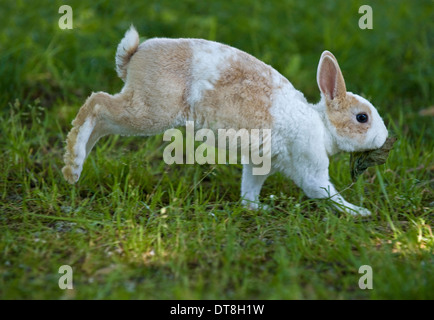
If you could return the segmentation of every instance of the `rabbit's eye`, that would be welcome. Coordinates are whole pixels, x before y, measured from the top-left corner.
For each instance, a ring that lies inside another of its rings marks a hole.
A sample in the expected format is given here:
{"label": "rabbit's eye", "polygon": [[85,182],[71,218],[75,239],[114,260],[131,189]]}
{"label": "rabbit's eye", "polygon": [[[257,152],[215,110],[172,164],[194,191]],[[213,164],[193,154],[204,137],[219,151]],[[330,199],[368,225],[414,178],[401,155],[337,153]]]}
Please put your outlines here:
{"label": "rabbit's eye", "polygon": [[366,123],[368,120],[368,115],[365,113],[359,113],[361,114],[357,114],[356,118],[358,122],[362,123]]}

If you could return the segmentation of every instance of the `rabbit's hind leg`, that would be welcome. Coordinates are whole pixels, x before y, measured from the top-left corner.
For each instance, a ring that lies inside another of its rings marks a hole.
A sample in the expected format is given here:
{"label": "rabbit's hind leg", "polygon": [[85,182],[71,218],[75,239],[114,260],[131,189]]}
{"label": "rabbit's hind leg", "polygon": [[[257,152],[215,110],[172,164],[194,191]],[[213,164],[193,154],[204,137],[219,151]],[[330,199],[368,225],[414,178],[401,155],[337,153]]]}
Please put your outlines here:
{"label": "rabbit's hind leg", "polygon": [[80,109],[76,118],[72,121],[73,127],[67,137],[67,141],[66,152],[64,156],[65,165],[62,171],[65,178],[69,183],[74,183],[79,179],[84,162],[92,148],[99,138],[108,134],[135,134],[134,130],[125,123],[125,108],[129,101],[128,97],[121,94],[113,96],[103,92],[98,92],[91,95]]}

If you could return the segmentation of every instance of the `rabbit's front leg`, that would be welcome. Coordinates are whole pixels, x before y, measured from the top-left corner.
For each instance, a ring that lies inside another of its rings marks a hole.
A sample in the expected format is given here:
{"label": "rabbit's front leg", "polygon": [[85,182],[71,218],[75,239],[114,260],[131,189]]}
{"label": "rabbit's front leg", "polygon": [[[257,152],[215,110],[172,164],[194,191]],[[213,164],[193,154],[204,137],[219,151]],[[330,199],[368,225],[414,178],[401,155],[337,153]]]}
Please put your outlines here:
{"label": "rabbit's front leg", "polygon": [[303,183],[303,190],[308,197],[313,198],[328,198],[339,211],[348,213],[352,215],[357,215],[366,216],[371,214],[369,210],[365,208],[354,205],[348,202],[340,195],[331,182],[327,179],[318,179],[314,177],[310,177],[305,181]]}
{"label": "rabbit's front leg", "polygon": [[328,178],[324,178],[324,175],[320,175],[319,177],[307,177],[302,183],[302,187],[305,194],[311,198],[327,198],[331,200],[333,204],[339,211],[348,213],[352,215],[357,215],[366,216],[371,214],[369,210],[365,209],[366,208],[356,206],[346,201],[338,192]]}
{"label": "rabbit's front leg", "polygon": [[[317,161],[313,162],[305,161],[296,165],[297,170],[291,174],[291,177],[298,186],[302,188],[306,195],[311,198],[327,199],[331,200],[336,209],[342,212],[345,212],[354,215],[366,216],[372,213],[366,208],[356,206],[346,201],[338,192],[330,181],[329,178],[328,165],[329,163],[328,158],[324,158],[323,161]],[[319,166],[319,162],[324,165]]]}

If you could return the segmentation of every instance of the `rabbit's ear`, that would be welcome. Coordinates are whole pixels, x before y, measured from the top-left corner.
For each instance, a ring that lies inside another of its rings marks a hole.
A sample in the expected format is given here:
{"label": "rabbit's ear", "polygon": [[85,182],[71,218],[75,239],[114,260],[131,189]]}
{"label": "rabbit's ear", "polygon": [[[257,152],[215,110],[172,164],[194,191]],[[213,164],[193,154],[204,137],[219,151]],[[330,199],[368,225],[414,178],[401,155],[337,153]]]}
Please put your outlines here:
{"label": "rabbit's ear", "polygon": [[336,98],[344,98],[346,95],[346,89],[345,82],[338,64],[336,58],[328,51],[324,51],[321,56],[320,61],[318,66],[317,77],[317,82],[320,90],[329,100],[333,100]]}
{"label": "rabbit's ear", "polygon": [[337,60],[333,54],[329,51],[325,50],[322,54],[320,58],[320,62],[325,56],[329,56],[333,60],[337,62]]}

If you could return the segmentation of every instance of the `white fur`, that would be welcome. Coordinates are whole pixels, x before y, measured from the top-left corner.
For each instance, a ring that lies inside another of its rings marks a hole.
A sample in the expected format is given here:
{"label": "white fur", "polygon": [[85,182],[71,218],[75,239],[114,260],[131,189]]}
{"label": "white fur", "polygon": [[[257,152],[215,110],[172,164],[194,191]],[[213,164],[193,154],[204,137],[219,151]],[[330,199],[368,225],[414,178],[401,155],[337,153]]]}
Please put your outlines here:
{"label": "white fur", "polygon": [[91,118],[87,118],[83,124],[80,128],[77,137],[76,144],[74,149],[75,157],[75,162],[76,166],[73,169],[73,174],[77,176],[77,180],[80,175],[82,170],[83,165],[87,155],[86,149],[86,145],[92,132],[94,128],[94,124],[92,122]]}
{"label": "white fur", "polygon": [[[302,93],[296,90],[291,84],[284,81],[273,73],[273,81],[279,89],[275,90],[273,94],[273,104],[270,111],[274,119],[272,134],[272,172],[279,171],[293,180],[305,193],[310,198],[330,198],[339,210],[347,212],[353,215],[370,215],[370,210],[348,203],[338,192],[330,181],[328,172],[329,162],[328,157],[340,151],[352,151],[358,148],[351,139],[335,139],[336,132],[328,120],[325,112],[326,108],[324,96],[317,105],[309,104]],[[244,203],[253,208],[257,208],[259,203],[258,198],[263,183],[268,176],[253,176],[251,165],[244,165],[243,171],[241,191]],[[381,147],[387,137],[388,133],[383,121],[376,110],[369,101],[352,93],[348,93],[370,107],[373,118],[373,127],[368,132],[366,139],[366,149],[372,149]]]}
{"label": "white fur", "polygon": [[339,194],[330,181],[328,173],[329,161],[328,156],[333,154],[339,150],[333,141],[330,133],[324,123],[321,115],[313,105],[309,105],[302,94],[289,86],[277,91],[274,95],[274,101],[271,111],[274,118],[274,126],[272,132],[272,170],[269,175],[261,176],[253,176],[251,165],[244,165],[243,170],[241,192],[243,199],[243,203],[254,209],[259,206],[259,195],[262,186],[268,176],[277,171],[281,172],[295,182],[305,193],[309,198],[330,198],[339,210],[352,214],[367,215],[371,213],[366,209],[350,204]]}
{"label": "white fur", "polygon": [[222,66],[224,66],[226,61],[231,57],[236,59],[233,48],[223,46],[217,42],[209,41],[196,41],[193,46],[191,46],[193,53],[191,75],[192,76],[190,94],[187,100],[193,112],[197,103],[202,100],[203,94],[206,90],[214,90],[214,84],[219,78]]}

